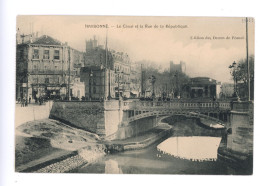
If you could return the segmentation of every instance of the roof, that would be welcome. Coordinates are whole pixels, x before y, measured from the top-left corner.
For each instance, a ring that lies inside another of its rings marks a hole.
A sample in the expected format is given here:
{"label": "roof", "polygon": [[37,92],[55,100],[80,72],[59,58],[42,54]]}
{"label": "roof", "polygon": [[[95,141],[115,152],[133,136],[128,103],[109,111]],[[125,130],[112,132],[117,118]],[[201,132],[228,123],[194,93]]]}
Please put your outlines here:
{"label": "roof", "polygon": [[45,45],[61,45],[63,44],[59,41],[47,35],[44,35],[38,38],[34,41],[30,44]]}
{"label": "roof", "polygon": [[194,77],[196,78],[191,78],[191,84],[216,84],[217,83],[216,80],[213,79],[208,77]]}

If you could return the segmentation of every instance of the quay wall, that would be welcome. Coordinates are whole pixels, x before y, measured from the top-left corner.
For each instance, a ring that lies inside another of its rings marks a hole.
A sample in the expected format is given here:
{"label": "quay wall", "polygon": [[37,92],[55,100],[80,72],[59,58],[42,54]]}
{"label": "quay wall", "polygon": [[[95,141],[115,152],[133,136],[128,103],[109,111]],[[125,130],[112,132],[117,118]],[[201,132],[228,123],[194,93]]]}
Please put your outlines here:
{"label": "quay wall", "polygon": [[100,123],[104,123],[104,106],[103,102],[79,102],[67,101],[64,101],[60,102],[54,102],[53,106],[50,113],[50,118],[53,119],[59,120],[74,127],[78,128],[95,133],[97,133],[97,127]]}
{"label": "quay wall", "polygon": [[234,102],[233,107],[231,111],[230,128],[228,129],[227,142],[226,144],[219,148],[218,153],[219,159],[232,163],[232,164],[247,170],[247,174],[252,174],[253,170],[253,127],[254,129],[253,119],[254,111],[252,102]]}
{"label": "quay wall", "polygon": [[22,124],[27,122],[32,121],[38,120],[45,119],[49,118],[50,112],[52,108],[53,104],[53,102],[52,101],[48,101],[42,105],[32,104],[30,104],[26,107],[21,107],[20,104],[18,104],[16,105],[15,114],[15,127],[17,127]]}

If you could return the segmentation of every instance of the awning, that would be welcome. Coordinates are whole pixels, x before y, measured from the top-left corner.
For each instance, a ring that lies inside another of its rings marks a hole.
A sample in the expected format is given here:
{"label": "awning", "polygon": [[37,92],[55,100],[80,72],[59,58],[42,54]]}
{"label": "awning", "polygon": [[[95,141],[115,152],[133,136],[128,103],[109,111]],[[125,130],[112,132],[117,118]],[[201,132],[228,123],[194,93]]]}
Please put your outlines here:
{"label": "awning", "polygon": [[60,90],[62,88],[60,87],[47,87],[47,90]]}

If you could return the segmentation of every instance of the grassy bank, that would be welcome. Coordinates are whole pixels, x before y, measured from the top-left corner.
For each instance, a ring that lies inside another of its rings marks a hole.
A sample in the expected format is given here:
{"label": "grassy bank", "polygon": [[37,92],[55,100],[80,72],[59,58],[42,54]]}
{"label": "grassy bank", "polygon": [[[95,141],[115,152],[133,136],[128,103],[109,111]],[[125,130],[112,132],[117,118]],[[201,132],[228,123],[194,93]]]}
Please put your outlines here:
{"label": "grassy bank", "polygon": [[[51,160],[56,159],[63,159],[67,156],[73,152],[84,148],[90,151],[100,146],[100,140],[98,136],[92,133],[82,130],[73,128],[55,120],[47,119],[43,120],[28,122],[16,128],[15,149],[15,163],[16,171],[21,172],[19,171],[27,170],[38,165],[48,162],[52,163]],[[85,159],[89,159],[89,157],[85,157]]]}

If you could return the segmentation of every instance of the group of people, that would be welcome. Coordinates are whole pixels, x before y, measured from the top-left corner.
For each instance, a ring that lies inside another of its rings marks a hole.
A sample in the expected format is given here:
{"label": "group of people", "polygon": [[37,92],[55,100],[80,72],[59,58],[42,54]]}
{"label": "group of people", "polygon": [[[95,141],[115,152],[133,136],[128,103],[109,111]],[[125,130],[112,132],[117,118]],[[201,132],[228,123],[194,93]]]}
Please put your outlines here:
{"label": "group of people", "polygon": [[29,101],[25,96],[21,99],[22,98],[18,98],[18,103],[21,103],[21,107],[24,107],[29,106],[27,105],[31,103],[31,97],[29,97]]}
{"label": "group of people", "polygon": [[[21,106],[22,107],[24,107],[29,106],[27,105],[31,103],[31,99],[30,95],[28,100],[25,96],[21,98],[18,98],[18,105],[20,102]],[[44,99],[41,95],[39,98],[35,97],[35,103],[39,103],[39,105],[42,105],[44,103]]]}

